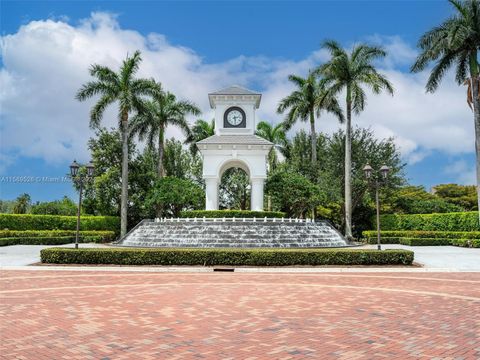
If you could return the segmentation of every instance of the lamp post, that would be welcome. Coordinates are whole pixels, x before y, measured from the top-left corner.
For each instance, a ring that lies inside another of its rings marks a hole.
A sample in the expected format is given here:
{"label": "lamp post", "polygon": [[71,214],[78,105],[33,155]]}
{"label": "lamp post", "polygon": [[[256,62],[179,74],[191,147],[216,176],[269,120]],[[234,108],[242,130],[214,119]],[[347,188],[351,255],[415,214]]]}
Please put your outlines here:
{"label": "lamp post", "polygon": [[[369,184],[373,185],[375,189],[376,209],[377,234],[377,246],[378,250],[381,250],[381,245],[380,222],[380,212],[379,191],[380,187],[386,185],[388,176],[390,169],[388,166],[384,165],[376,172],[368,163],[363,169],[366,178]],[[375,171],[377,174],[373,174]]]}
{"label": "lamp post", "polygon": [[86,165],[86,174],[79,174],[79,170],[81,166],[75,160],[70,166],[70,172],[73,179],[78,181],[80,187],[79,190],[79,198],[77,214],[76,236],[75,241],[75,249],[78,249],[80,222],[81,207],[84,182],[93,176],[94,171],[94,167],[91,162]]}

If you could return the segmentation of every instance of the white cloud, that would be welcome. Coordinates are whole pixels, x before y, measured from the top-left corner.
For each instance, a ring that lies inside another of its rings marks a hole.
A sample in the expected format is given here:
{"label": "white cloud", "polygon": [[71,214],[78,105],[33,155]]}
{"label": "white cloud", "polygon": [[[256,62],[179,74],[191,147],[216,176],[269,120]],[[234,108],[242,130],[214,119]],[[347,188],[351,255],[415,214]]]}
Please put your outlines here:
{"label": "white cloud", "polygon": [[476,176],[474,164],[470,164],[463,160],[459,160],[449,164],[444,170],[445,174],[454,175],[457,183],[467,185],[471,185],[476,183]]}
{"label": "white cloud", "polygon": [[[293,89],[286,76],[293,73],[305,75],[308,70],[328,58],[328,53],[318,49],[301,61],[241,56],[219,63],[207,63],[192,49],[170,44],[164,35],[153,33],[145,36],[135,31],[122,29],[114,15],[106,13],[94,13],[75,27],[62,19],[33,21],[23,26],[15,33],[1,37],[1,48],[3,67],[0,71],[1,141],[0,158],[10,159],[16,156],[39,157],[51,163],[70,161],[74,158],[88,160],[86,144],[92,132],[88,127],[89,110],[94,101],[79,103],[73,98],[80,85],[89,80],[88,67],[94,62],[117,69],[127,54],[139,49],[144,59],[138,76],[153,77],[162,82],[163,86],[180,97],[195,101],[203,110],[205,120],[213,117],[208,105],[207,93],[230,84],[240,84],[263,92],[262,103],[258,115],[263,120],[278,122],[283,116],[276,114],[277,103]],[[367,109],[359,116],[354,118],[354,124],[374,129],[379,137],[395,136],[407,160],[417,162],[434,150],[456,155],[473,151],[473,117],[465,102],[465,90],[457,86],[452,79],[446,79],[436,94],[425,94],[424,87],[427,74],[408,74],[397,69],[413,61],[416,51],[398,37],[384,37],[376,35],[370,40],[383,44],[391,55],[380,65],[396,89],[395,96],[369,94]],[[331,132],[338,128],[338,123],[331,115],[324,115],[317,125],[317,130]],[[116,123],[115,109],[111,108],[106,114],[104,124],[113,127]],[[170,128],[169,135],[179,136],[178,130]]]}

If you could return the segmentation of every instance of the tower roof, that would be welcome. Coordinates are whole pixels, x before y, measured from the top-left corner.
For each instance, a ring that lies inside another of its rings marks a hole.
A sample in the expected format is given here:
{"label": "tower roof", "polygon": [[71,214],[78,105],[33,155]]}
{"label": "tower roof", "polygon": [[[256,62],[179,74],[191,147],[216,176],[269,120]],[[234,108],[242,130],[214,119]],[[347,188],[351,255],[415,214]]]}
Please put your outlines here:
{"label": "tower roof", "polygon": [[255,99],[255,105],[257,109],[259,107],[261,98],[261,94],[257,92],[247,89],[238,85],[233,85],[228,87],[227,87],[214,92],[208,94],[209,98],[210,105],[213,109],[214,105],[214,100],[222,97],[223,96],[246,96]]}

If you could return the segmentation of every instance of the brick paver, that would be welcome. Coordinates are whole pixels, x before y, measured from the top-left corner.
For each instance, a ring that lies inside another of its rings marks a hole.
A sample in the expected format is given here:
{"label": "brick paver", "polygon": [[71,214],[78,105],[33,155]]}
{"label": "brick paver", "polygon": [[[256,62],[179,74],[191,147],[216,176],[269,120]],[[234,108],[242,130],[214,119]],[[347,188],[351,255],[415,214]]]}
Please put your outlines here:
{"label": "brick paver", "polygon": [[6,359],[261,359],[480,359],[480,273],[330,273],[308,274],[252,273],[167,273],[131,272],[15,271],[0,271],[0,358]]}

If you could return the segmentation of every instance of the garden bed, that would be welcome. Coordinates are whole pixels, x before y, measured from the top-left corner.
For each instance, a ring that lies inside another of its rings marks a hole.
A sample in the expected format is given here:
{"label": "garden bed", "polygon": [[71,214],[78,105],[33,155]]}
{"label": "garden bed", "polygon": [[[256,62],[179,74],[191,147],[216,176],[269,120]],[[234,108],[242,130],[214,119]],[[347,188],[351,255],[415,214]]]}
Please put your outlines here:
{"label": "garden bed", "polygon": [[41,250],[41,263],[66,264],[103,264],[126,265],[191,265],[212,266],[217,265],[240,266],[286,266],[307,265],[311,266],[326,265],[411,265],[414,259],[414,252],[406,250],[386,250],[382,251],[366,249],[187,249],[183,248],[167,249],[150,249],[138,248],[134,249],[116,248],[91,248],[81,249],[59,248],[50,248]]}

